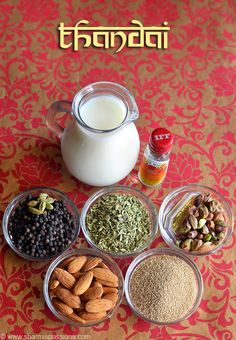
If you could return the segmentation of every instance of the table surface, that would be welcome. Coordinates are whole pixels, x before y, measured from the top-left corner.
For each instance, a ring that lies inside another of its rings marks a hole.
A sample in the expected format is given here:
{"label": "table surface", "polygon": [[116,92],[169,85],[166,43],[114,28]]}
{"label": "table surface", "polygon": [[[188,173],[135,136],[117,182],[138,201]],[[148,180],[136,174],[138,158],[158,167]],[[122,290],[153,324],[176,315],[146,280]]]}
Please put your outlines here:
{"label": "table surface", "polygon": [[[235,38],[236,16],[236,2],[232,0],[207,1],[203,0],[135,0],[130,1],[118,0],[81,1],[71,0],[62,1],[56,0],[0,0],[0,61],[0,174],[1,216],[9,202],[16,194],[28,188],[41,185],[55,187],[67,193],[80,209],[86,200],[96,189],[83,184],[71,176],[65,167],[61,156],[59,140],[50,134],[45,124],[45,115],[50,104],[59,99],[71,100],[80,88],[90,83],[103,80],[116,82],[124,85],[134,94],[140,111],[140,116],[136,124],[142,141],[142,152],[151,131],[158,126],[168,127],[174,134],[175,139],[167,177],[160,189],[147,189],[138,182],[134,173],[121,182],[133,186],[148,194],[158,208],[171,189],[190,183],[201,183],[216,189],[228,199],[232,207],[236,202],[236,168],[235,164],[236,144],[236,42]],[[7,335],[30,336],[56,335],[88,339],[202,339],[236,339],[236,277],[235,232],[225,247],[215,255],[195,259],[204,279],[205,290],[200,307],[189,319],[172,326],[157,326],[136,318],[124,300],[112,319],[93,328],[80,329],[66,325],[54,318],[45,304],[42,291],[43,280],[48,264],[29,262],[18,257],[8,248],[1,231],[0,238],[0,337],[5,339]],[[125,48],[118,53],[111,49],[88,47],[75,52],[70,49],[63,50],[58,47],[57,27],[60,22],[72,27],[80,19],[88,19],[92,26],[129,26],[132,19],[140,20],[144,26],[159,25],[166,20],[170,26],[168,50],[159,50],[152,48]],[[125,274],[130,261],[126,259],[118,261]],[[165,246],[159,234],[151,247]],[[77,244],[87,246],[82,234]]]}

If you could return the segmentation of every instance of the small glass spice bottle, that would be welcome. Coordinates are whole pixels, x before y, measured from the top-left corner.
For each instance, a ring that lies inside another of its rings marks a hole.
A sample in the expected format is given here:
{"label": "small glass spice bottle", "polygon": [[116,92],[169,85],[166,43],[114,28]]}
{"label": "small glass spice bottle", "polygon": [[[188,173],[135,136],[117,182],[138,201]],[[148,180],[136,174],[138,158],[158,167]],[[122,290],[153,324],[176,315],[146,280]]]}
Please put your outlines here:
{"label": "small glass spice bottle", "polygon": [[158,128],[153,131],[150,137],[149,143],[146,147],[139,171],[138,176],[141,183],[147,186],[154,187],[160,185],[163,181],[166,175],[168,167],[170,154],[173,141],[173,136],[170,131],[164,128]]}

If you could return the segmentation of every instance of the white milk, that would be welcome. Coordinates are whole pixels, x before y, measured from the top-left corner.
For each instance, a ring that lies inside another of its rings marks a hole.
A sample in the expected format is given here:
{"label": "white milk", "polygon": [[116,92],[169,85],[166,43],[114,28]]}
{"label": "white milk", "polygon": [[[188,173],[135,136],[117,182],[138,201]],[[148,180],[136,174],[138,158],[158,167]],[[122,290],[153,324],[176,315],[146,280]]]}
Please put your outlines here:
{"label": "white milk", "polygon": [[[83,182],[95,186],[104,186],[113,184],[126,177],[133,168],[137,160],[140,146],[138,132],[133,122],[128,125],[112,132],[102,133],[94,133],[87,130],[74,121],[64,131],[61,142],[61,146],[63,158],[68,169],[73,175]],[[111,129],[119,126],[126,117],[126,105],[118,98],[111,95],[103,95],[89,99],[82,107],[80,111],[83,121],[92,128],[103,130]]]}
{"label": "white milk", "polygon": [[80,114],[82,119],[86,124],[92,128],[102,130],[107,130],[112,129],[118,127],[122,123],[125,118],[126,114],[126,107],[124,103],[118,98],[114,96],[110,95],[103,95],[95,97],[88,100],[80,109]]}

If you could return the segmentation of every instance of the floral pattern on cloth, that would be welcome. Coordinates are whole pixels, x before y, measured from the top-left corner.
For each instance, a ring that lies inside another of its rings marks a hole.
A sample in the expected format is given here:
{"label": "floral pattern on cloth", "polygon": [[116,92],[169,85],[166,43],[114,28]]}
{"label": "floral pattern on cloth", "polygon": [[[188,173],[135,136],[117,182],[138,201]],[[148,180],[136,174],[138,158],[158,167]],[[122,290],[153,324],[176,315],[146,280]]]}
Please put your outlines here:
{"label": "floral pattern on cloth", "polygon": [[[175,139],[167,176],[161,187],[157,189],[143,187],[137,179],[138,164],[134,170],[121,184],[131,185],[147,194],[159,208],[164,197],[174,188],[190,183],[200,183],[216,189],[228,199],[233,209],[236,203],[236,168],[235,164],[236,146],[236,2],[232,0],[183,0],[130,0],[82,0],[49,1],[41,0],[0,0],[0,7],[0,121],[0,170],[1,218],[7,205],[16,194],[31,187],[42,185],[54,187],[67,193],[81,210],[85,200],[97,189],[81,183],[69,174],[63,162],[60,151],[60,141],[49,132],[45,124],[45,115],[50,104],[56,100],[71,100],[78,90],[89,83],[103,80],[117,82],[128,88],[135,97],[140,111],[140,116],[136,124],[141,138],[141,156],[152,130],[159,126],[169,128]],[[28,335],[67,336],[83,336],[87,339],[132,340],[156,339],[161,340],[191,340],[236,339],[236,290],[235,231],[226,246],[214,255],[194,259],[203,276],[205,289],[202,301],[198,309],[189,319],[171,326],[157,326],[138,319],[131,311],[124,298],[121,305],[112,319],[92,328],[78,328],[63,324],[53,316],[44,302],[43,293],[43,280],[48,264],[29,262],[16,256],[7,245],[1,230],[0,235],[0,338],[4,339],[14,335],[23,337]],[[169,24],[169,47],[165,51],[152,48],[126,48],[117,54],[113,49],[83,48],[76,52],[59,49],[57,27],[61,21],[70,27],[82,19],[88,20],[92,26],[128,26],[132,19],[140,20],[144,26],[160,25],[167,20]],[[116,260],[125,274],[131,259]],[[159,232],[151,247],[164,247],[164,243]],[[87,246],[82,234],[75,246]],[[61,120],[66,126],[68,117],[63,116]]]}

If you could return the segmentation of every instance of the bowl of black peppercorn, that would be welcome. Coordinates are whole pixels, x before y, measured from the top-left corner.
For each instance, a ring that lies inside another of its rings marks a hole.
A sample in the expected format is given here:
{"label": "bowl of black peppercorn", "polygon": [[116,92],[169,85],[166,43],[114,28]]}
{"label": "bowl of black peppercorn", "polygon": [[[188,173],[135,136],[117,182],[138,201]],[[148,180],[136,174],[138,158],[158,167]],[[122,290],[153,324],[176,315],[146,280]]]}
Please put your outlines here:
{"label": "bowl of black peppercorn", "polygon": [[2,223],[4,236],[8,244],[15,253],[26,259],[34,261],[47,261],[58,256],[71,247],[76,240],[80,232],[79,215],[78,210],[73,201],[62,192],[56,189],[45,187],[38,187],[26,191],[20,194],[13,199],[7,207],[4,214]]}

